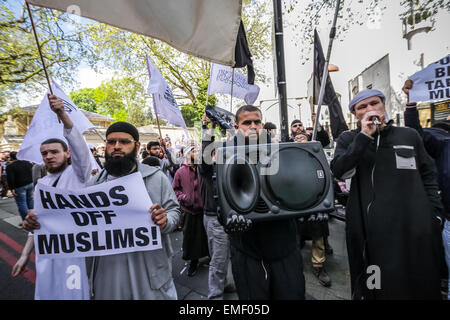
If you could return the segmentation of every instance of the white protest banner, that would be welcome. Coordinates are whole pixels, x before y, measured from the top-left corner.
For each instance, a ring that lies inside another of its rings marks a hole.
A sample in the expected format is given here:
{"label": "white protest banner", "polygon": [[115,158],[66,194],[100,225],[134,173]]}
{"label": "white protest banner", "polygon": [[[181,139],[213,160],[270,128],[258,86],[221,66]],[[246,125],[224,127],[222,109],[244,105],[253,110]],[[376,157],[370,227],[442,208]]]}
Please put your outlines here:
{"label": "white protest banner", "polygon": [[34,210],[38,218],[41,228],[35,231],[34,238],[36,254],[48,258],[58,258],[100,256],[130,252],[154,250],[162,248],[160,230],[154,223],[149,212],[152,202],[145,187],[141,174],[137,172],[111,181],[76,191],[58,189],[37,183],[35,191],[35,206]]}
{"label": "white protest banner", "polygon": [[410,91],[410,102],[415,102],[450,99],[450,54],[442,59],[430,65],[424,69],[416,73],[408,78],[414,82],[413,87]]}
{"label": "white protest banner", "polygon": [[[41,143],[50,138],[57,138],[67,142],[63,135],[63,123],[59,123],[57,116],[51,109],[49,103],[47,93],[36,111],[22,143],[19,151],[17,155],[18,159],[30,161],[36,163],[42,163],[42,157],[40,153],[40,147]],[[63,91],[56,82],[52,81],[52,85],[53,93],[63,101],[67,114],[71,119],[76,129],[81,133],[95,127],[80,110],[75,105],[67,95]],[[95,160],[92,156],[91,163],[93,164],[93,168],[98,168]]]}
{"label": "white protest banner", "polygon": [[150,80],[147,92],[148,94],[152,94],[153,98],[153,102],[155,111],[159,116],[168,122],[174,125],[183,127],[188,135],[189,135],[184,119],[179,108],[170,88],[165,80],[151,59],[147,55],[147,66],[149,74]]}
{"label": "white protest banner", "polygon": [[260,92],[260,88],[256,85],[252,85],[248,84],[248,79],[243,75],[235,70],[234,71],[234,80],[233,77],[233,69],[230,67],[213,63],[211,65],[210,78],[208,88],[208,96],[217,93],[227,94],[230,95],[231,93],[231,85],[233,81],[233,90],[232,95],[237,98],[243,99],[247,104],[252,105],[256,100]]}
{"label": "white protest banner", "polygon": [[27,0],[31,4],[59,10],[65,12],[72,13],[126,30],[161,40],[183,52],[206,60],[234,66],[236,40],[239,28],[242,5],[242,0],[186,0],[178,1],[146,0]]}

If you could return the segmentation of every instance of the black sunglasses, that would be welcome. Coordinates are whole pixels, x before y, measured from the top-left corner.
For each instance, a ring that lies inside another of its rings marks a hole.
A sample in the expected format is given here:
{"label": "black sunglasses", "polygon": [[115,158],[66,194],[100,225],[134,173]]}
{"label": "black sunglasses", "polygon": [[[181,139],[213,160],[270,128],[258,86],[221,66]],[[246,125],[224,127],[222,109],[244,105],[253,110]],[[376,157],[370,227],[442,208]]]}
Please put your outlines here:
{"label": "black sunglasses", "polygon": [[251,125],[252,123],[252,121],[255,125],[259,125],[263,122],[260,120],[246,120],[244,121],[240,124],[245,125]]}
{"label": "black sunglasses", "polygon": [[106,142],[109,145],[116,145],[118,141],[120,145],[127,145],[133,142],[137,142],[134,140],[126,139],[126,138],[124,139],[107,139]]}

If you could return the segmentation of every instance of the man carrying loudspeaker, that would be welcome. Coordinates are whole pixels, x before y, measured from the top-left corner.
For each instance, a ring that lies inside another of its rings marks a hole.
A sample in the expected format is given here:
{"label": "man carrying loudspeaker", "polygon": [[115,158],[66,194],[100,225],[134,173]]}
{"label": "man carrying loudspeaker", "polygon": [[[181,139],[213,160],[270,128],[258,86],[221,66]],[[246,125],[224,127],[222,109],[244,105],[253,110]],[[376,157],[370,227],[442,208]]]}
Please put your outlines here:
{"label": "man carrying loudspeaker", "polygon": [[[265,222],[253,222],[239,213],[227,214],[225,218],[218,217],[225,230],[229,235],[231,253],[232,271],[239,299],[244,300],[285,299],[305,299],[305,282],[303,272],[303,266],[301,253],[297,244],[297,235],[295,219],[288,219]],[[236,135],[232,138],[235,146],[240,141],[244,141],[246,145],[251,141],[261,142],[259,138],[264,131],[261,112],[257,107],[246,105],[238,109],[236,113]],[[209,179],[212,180],[213,166],[209,165]],[[212,137],[210,141],[205,141],[205,135],[203,141],[203,149],[211,143]],[[202,167],[208,170],[208,165],[203,162]]]}

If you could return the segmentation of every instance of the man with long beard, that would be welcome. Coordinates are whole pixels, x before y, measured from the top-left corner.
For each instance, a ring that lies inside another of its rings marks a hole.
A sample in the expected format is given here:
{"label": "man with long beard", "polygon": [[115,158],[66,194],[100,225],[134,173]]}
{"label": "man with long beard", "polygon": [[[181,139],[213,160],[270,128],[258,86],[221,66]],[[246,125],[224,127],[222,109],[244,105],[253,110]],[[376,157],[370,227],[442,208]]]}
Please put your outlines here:
{"label": "man with long beard", "polygon": [[[89,272],[89,282],[92,299],[178,299],[171,272],[171,257],[173,253],[168,234],[175,229],[179,215],[179,207],[176,197],[166,176],[157,168],[139,164],[136,159],[140,145],[138,130],[130,124],[125,122],[117,122],[110,126],[106,133],[106,144],[104,169],[89,181],[86,186],[102,183],[135,172],[141,173],[149,195],[154,204],[149,210],[152,219],[161,230],[162,249],[142,252],[125,253],[101,257],[87,258],[87,268]],[[28,231],[38,229],[40,225],[35,215],[29,215],[23,224]],[[47,161],[43,158],[50,174],[44,178],[53,177],[52,173],[58,166],[57,159]],[[91,173],[89,157],[80,163],[88,165],[85,170],[88,177]],[[67,175],[63,172],[60,176],[59,184],[66,180]],[[85,142],[85,150],[83,154],[87,158],[90,152]],[[64,187],[73,189],[74,184],[69,181]],[[64,169],[72,167],[66,165]]]}
{"label": "man with long beard", "polygon": [[171,259],[173,255],[173,251],[168,234],[176,228],[180,213],[178,201],[167,177],[159,168],[145,165],[138,162],[136,158],[140,149],[139,134],[134,126],[125,122],[116,122],[107,129],[106,136],[106,145],[104,169],[89,181],[88,185],[100,184],[135,172],[141,173],[148,193],[153,204],[149,210],[152,219],[161,231],[162,249],[150,251],[144,251],[96,257],[88,259],[90,282],[93,298],[97,300],[106,299],[122,299],[126,300],[135,299],[177,299],[176,289],[173,281]]}

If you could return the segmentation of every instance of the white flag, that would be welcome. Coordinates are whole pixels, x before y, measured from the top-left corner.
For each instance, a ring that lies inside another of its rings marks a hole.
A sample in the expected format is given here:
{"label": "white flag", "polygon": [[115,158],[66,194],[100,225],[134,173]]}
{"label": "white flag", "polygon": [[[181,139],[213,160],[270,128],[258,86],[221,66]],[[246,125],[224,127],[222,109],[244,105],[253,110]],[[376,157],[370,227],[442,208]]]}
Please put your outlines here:
{"label": "white flag", "polygon": [[188,134],[187,128],[183,117],[175,99],[170,88],[160,72],[149,57],[147,55],[147,64],[150,80],[148,88],[147,93],[153,95],[153,101],[155,112],[162,118],[168,122],[176,126],[180,126],[184,128],[187,134]]}
{"label": "white flag", "polygon": [[180,1],[170,0],[26,0],[31,4],[75,14],[124,29],[133,32],[161,40],[173,47],[188,54],[210,61],[232,66],[235,62],[235,47],[240,23],[242,0],[184,0]]}
{"label": "white flag", "polygon": [[[63,135],[63,123],[59,123],[57,115],[51,110],[48,99],[47,94],[46,94],[36,111],[17,155],[18,159],[25,160],[36,163],[42,163],[42,157],[40,153],[40,147],[41,143],[50,138],[56,138],[67,142]],[[63,100],[66,112],[74,124],[74,127],[81,133],[94,127],[94,126],[63,91],[56,82],[52,81],[53,94]],[[94,159],[93,162],[93,168],[98,168],[98,167]]]}
{"label": "white flag", "polygon": [[233,77],[233,69],[230,67],[213,63],[211,66],[210,78],[208,88],[208,96],[216,93],[231,94],[231,85],[233,81],[233,90],[232,95],[237,98],[243,99],[247,104],[252,105],[256,100],[260,92],[260,88],[256,85],[248,84],[248,79],[243,75],[235,70],[234,71],[234,80]]}
{"label": "white flag", "polygon": [[410,102],[428,101],[437,100],[443,100],[450,99],[450,54],[442,59],[430,65],[424,69],[416,73],[409,78],[414,82],[413,87],[410,91]]}

